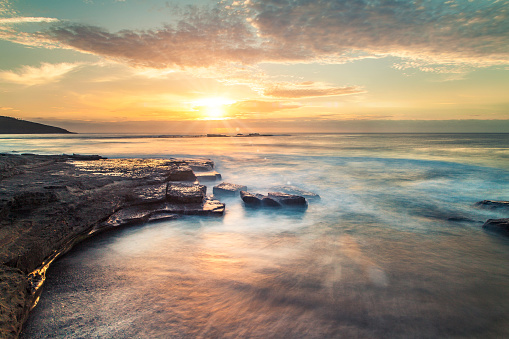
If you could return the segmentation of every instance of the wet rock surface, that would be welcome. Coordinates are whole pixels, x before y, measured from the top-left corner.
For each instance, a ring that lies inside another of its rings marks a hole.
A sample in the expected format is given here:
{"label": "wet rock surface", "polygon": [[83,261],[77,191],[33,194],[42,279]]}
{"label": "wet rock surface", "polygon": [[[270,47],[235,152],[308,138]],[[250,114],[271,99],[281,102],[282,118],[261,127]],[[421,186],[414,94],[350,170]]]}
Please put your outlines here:
{"label": "wet rock surface", "polygon": [[509,236],[509,218],[504,218],[502,219],[490,219],[485,222],[482,227],[486,230],[498,233],[505,236]]}
{"label": "wet rock surface", "polygon": [[266,196],[261,194],[256,193],[252,193],[245,191],[241,191],[240,194],[241,198],[244,202],[245,206],[252,207],[297,207],[302,208],[307,207],[307,202],[304,197],[280,192],[269,192]]}
{"label": "wet rock surface", "polygon": [[255,193],[251,193],[246,191],[240,191],[240,196],[246,206],[253,207],[257,207],[262,206],[262,200],[264,197],[263,195]]}
{"label": "wet rock surface", "polygon": [[269,194],[268,192],[268,197],[278,202],[283,205],[290,206],[306,206],[307,204],[306,200],[304,197],[280,192],[270,192]]}
{"label": "wet rock surface", "polygon": [[221,180],[221,174],[216,171],[210,171],[206,172],[196,173],[197,180],[200,182],[205,182],[212,181]]}
{"label": "wet rock surface", "polygon": [[206,186],[197,184],[175,183],[168,183],[166,189],[166,200],[173,203],[182,204],[187,204],[202,203],[206,195]]}
{"label": "wet rock surface", "polygon": [[76,243],[96,232],[116,227],[174,218],[180,215],[209,215],[222,216],[226,205],[205,196],[205,186],[172,181],[197,180],[191,166],[201,169],[213,169],[213,162],[205,159],[103,159],[99,156],[73,155],[44,156],[29,154],[21,155],[0,153],[0,290],[0,337],[16,338],[34,300],[37,288],[44,279],[44,263],[67,251]]}
{"label": "wet rock surface", "polygon": [[213,193],[214,195],[223,196],[238,196],[240,193],[240,191],[247,191],[247,187],[242,185],[234,184],[224,182],[220,184],[213,187]]}
{"label": "wet rock surface", "polygon": [[476,208],[477,207],[491,209],[509,209],[509,201],[496,201],[488,200],[485,200],[475,203]]}

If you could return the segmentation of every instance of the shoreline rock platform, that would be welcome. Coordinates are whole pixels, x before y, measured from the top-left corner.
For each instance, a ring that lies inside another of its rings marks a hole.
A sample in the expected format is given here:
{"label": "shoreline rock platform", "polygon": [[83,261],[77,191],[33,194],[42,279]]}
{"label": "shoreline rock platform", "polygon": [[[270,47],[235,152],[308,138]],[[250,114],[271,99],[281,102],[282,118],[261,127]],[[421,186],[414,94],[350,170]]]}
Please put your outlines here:
{"label": "shoreline rock platform", "polygon": [[72,248],[74,244],[98,232],[118,227],[176,218],[183,215],[222,216],[225,210],[225,204],[206,196],[206,186],[200,185],[194,172],[213,171],[214,163],[208,159],[106,159],[97,155],[68,155],[0,154],[0,338],[17,338],[30,311],[38,299],[48,266],[55,259]]}

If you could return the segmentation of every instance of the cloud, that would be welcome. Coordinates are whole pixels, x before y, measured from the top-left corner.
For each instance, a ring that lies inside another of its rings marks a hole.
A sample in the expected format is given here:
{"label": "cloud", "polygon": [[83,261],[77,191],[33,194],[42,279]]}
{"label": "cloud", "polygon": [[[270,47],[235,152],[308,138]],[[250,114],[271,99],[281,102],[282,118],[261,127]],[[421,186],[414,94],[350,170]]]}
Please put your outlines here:
{"label": "cloud", "polygon": [[411,1],[401,0],[248,0],[243,2],[235,1],[228,5],[222,1],[214,8],[191,6],[176,12],[182,19],[173,25],[167,25],[158,29],[142,31],[126,30],[110,32],[100,27],[70,23],[57,24],[48,30],[36,33],[26,33],[23,39],[16,38],[21,32],[4,32],[0,38],[27,44],[51,41],[63,48],[69,48],[137,66],[157,68],[186,67],[194,68],[233,65],[251,65],[264,62],[309,63],[315,62],[330,63],[343,63],[361,58],[393,56],[420,64],[418,69],[447,71],[455,66],[482,67],[509,64],[509,0],[485,0],[481,1],[459,0],[450,1],[424,0]]}
{"label": "cloud", "polygon": [[253,63],[262,59],[260,55],[263,50],[258,47],[252,29],[239,17],[229,16],[222,9],[204,10],[193,7],[183,14],[183,19],[174,27],[168,25],[158,30],[143,31],[125,30],[115,33],[111,33],[102,28],[93,26],[70,24],[55,27],[46,33],[48,37],[65,46],[81,51],[132,64],[138,66],[158,68],[179,67],[205,67],[232,62],[245,63]]}
{"label": "cloud", "polygon": [[352,51],[374,55],[394,55],[404,58],[424,60],[437,63],[468,63],[476,65],[504,64],[509,61],[509,38],[508,1],[493,0],[477,1],[460,0],[444,2],[432,0],[413,1],[337,0],[297,0],[293,1],[269,0],[251,0],[246,5],[252,12],[251,24],[257,29],[260,36],[270,41],[271,46],[280,45],[282,49],[311,51],[314,57],[325,57],[344,56]]}
{"label": "cloud", "polygon": [[68,73],[83,65],[80,63],[62,63],[56,64],[42,63],[39,67],[27,66],[23,66],[17,71],[0,71],[0,80],[7,82],[28,86],[39,85],[57,81],[59,80]]}
{"label": "cloud", "polygon": [[326,84],[313,82],[304,82],[296,84],[286,82],[284,83],[277,83],[264,90],[264,95],[269,96],[283,98],[302,98],[317,97],[338,96],[364,93],[365,91],[361,88],[357,86],[334,87]]}
{"label": "cloud", "polygon": [[10,24],[31,23],[52,22],[58,22],[59,20],[55,18],[39,17],[13,17],[9,18],[0,18],[0,25]]}
{"label": "cloud", "polygon": [[5,17],[16,16],[17,14],[17,12],[12,4],[9,0],[1,0],[0,3],[0,16]]}

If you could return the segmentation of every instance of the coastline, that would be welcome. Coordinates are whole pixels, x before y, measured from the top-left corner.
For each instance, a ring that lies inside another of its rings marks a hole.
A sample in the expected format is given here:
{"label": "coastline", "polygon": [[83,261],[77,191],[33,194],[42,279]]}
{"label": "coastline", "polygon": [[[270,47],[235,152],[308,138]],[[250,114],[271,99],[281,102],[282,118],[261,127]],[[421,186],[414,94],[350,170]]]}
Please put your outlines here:
{"label": "coastline", "polygon": [[96,234],[114,228],[163,219],[172,219],[184,214],[219,216],[224,215],[224,205],[202,194],[200,203],[167,203],[166,188],[169,182],[193,182],[185,185],[198,185],[191,165],[198,171],[213,168],[213,162],[207,159],[123,159],[107,160],[97,156],[64,155],[50,156],[29,154],[17,155],[0,153],[0,241],[1,245],[0,282],[0,338],[17,338],[30,311],[37,303],[45,277],[45,273],[51,262],[71,249],[75,244]]}

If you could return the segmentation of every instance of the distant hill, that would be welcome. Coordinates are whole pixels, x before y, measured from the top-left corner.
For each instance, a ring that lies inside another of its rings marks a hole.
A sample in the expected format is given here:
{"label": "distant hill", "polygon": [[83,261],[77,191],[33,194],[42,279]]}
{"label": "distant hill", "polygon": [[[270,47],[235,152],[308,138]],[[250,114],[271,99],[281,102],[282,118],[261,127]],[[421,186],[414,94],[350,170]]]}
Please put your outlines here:
{"label": "distant hill", "polygon": [[66,134],[73,133],[64,129],[47,125],[21,120],[14,118],[10,117],[0,116],[0,134],[53,134],[51,133],[60,134]]}

